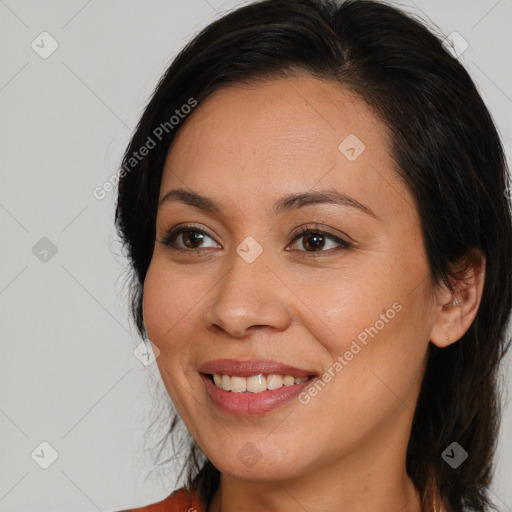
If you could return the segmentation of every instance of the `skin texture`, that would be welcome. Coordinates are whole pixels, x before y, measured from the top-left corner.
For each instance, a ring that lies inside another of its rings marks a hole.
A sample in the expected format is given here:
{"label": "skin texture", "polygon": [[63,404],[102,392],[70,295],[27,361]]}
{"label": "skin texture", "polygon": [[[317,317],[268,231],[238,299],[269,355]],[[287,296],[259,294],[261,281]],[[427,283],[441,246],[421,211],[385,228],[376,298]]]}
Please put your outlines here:
{"label": "skin texture", "polygon": [[[431,283],[415,200],[398,176],[390,153],[388,129],[359,97],[337,84],[302,75],[247,85],[233,85],[220,89],[202,103],[180,129],[168,153],[160,190],[160,199],[171,189],[182,188],[213,198],[224,206],[222,214],[208,212],[180,201],[163,202],[158,210],[156,243],[144,287],[144,317],[148,336],[160,351],[157,362],[164,384],[183,421],[202,450],[222,473],[221,484],[210,507],[210,512],[247,511],[420,511],[420,498],[405,470],[406,447],[430,341],[441,347],[459,340],[476,316],[484,276],[470,272],[467,284],[458,290],[458,305],[450,305],[454,297],[448,288]],[[296,399],[266,414],[246,418],[219,411],[208,398],[197,367],[216,358],[277,360],[322,375],[347,351],[360,333],[371,326],[396,302],[402,307],[307,405]],[[376,217],[350,206],[324,203],[305,206],[275,215],[271,206],[284,195],[328,189],[342,192],[370,208]],[[181,223],[194,223],[194,228],[208,232],[191,250],[182,235],[176,236],[173,246],[184,249],[181,253],[162,243],[169,229]],[[298,227],[306,225],[352,243],[348,249],[328,237],[315,250],[307,234],[293,240]],[[248,264],[235,250],[250,235],[264,250],[256,260]],[[337,147],[352,133],[366,146],[353,162]],[[236,454],[249,442],[256,446],[260,459],[249,468]]]}

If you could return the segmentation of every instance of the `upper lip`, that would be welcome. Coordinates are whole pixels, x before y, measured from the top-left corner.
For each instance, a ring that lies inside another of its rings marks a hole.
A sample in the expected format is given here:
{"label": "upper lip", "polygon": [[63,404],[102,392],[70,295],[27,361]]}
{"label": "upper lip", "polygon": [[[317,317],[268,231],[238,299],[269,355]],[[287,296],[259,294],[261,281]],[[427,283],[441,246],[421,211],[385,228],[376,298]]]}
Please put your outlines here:
{"label": "upper lip", "polygon": [[206,362],[199,367],[199,372],[206,374],[223,374],[233,376],[248,377],[260,374],[270,375],[271,374],[288,375],[299,378],[315,375],[314,371],[297,368],[277,361],[257,359],[251,360],[219,359]]}

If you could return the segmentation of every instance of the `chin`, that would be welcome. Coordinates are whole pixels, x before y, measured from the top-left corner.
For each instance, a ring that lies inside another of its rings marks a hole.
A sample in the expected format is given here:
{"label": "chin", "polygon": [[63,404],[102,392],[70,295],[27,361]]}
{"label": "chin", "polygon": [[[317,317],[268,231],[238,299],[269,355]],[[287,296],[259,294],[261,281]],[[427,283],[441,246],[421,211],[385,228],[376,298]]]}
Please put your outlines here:
{"label": "chin", "polygon": [[297,454],[297,457],[290,457],[290,453],[274,446],[261,446],[248,440],[243,442],[232,443],[234,450],[228,454],[226,449],[219,453],[210,453],[212,464],[223,474],[238,479],[264,482],[269,481],[292,479],[306,471],[304,459]]}

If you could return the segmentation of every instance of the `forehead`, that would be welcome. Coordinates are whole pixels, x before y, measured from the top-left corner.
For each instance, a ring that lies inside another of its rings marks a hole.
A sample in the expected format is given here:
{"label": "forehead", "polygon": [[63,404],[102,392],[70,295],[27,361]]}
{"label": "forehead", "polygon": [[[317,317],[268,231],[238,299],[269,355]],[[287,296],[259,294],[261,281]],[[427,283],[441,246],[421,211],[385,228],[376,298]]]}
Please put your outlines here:
{"label": "forehead", "polygon": [[[349,134],[356,135],[375,151],[385,148],[387,137],[386,127],[372,112],[363,100],[339,84],[305,76],[296,76],[251,84],[234,84],[221,88],[208,97],[195,111],[180,130],[173,143],[173,147],[200,142],[201,154],[186,155],[195,159],[207,151],[218,153],[235,148],[256,149],[257,145],[263,143],[266,151],[257,151],[260,157],[271,156],[275,159],[281,153],[283,158],[301,158],[311,153],[311,146],[322,148],[330,157],[335,156],[338,150],[337,143],[333,148],[333,143],[340,142]],[[271,150],[275,150],[274,154],[269,155]]]}
{"label": "forehead", "polygon": [[372,195],[390,199],[402,185],[395,175],[395,164],[390,154],[388,129],[362,99],[339,84],[305,76],[297,76],[257,83],[230,85],[219,89],[198,106],[178,132],[169,150],[162,178],[161,195],[168,189],[177,186],[188,187],[206,194],[248,201],[250,197],[276,197],[296,191],[298,187],[309,189],[318,186],[335,188],[371,199]]}

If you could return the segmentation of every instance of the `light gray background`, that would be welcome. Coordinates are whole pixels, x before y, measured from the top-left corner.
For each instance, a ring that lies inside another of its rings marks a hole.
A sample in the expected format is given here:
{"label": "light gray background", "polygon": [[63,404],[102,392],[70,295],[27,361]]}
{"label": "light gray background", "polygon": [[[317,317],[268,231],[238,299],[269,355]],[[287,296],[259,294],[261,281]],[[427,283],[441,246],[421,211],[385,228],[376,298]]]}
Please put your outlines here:
{"label": "light gray background", "polygon": [[[177,485],[169,463],[170,473],[154,473],[144,481],[152,465],[142,453],[143,435],[151,414],[158,375],[155,364],[146,367],[132,353],[140,341],[129,321],[123,272],[126,263],[113,229],[115,191],[98,201],[91,192],[115,174],[123,152],[150,93],[175,54],[191,36],[225,10],[242,2],[217,0],[59,1],[0,0],[0,226],[2,243],[0,254],[0,511],[112,511],[162,500]],[[512,76],[510,62],[512,46],[512,0],[418,0],[401,2],[406,9],[434,21],[446,35],[457,31],[470,46],[460,57],[476,81],[500,129],[509,157],[512,149]],[[502,511],[512,511],[512,412],[510,387],[511,357],[503,371],[508,375],[505,416],[498,452],[498,468],[493,491]],[[39,36],[45,30],[58,42],[58,49],[45,60],[31,48],[32,41],[47,52],[52,42]],[[45,236],[58,248],[55,255],[34,254],[32,248]],[[51,460],[51,448],[41,442],[48,442],[59,456],[47,470],[39,466]]]}

